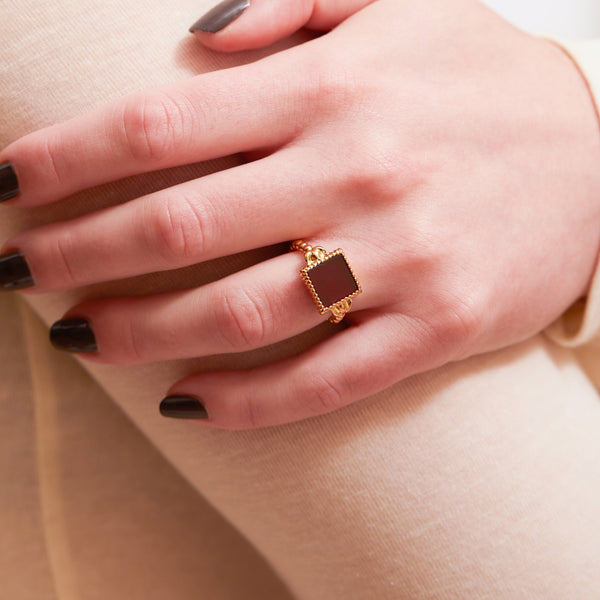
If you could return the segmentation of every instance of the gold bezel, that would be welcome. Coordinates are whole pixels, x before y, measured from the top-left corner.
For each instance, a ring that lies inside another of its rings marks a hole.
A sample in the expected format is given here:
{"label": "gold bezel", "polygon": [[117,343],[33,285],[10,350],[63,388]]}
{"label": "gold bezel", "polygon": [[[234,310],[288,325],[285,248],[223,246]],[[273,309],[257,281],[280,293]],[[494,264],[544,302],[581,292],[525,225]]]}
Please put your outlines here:
{"label": "gold bezel", "polygon": [[[343,250],[338,248],[313,264],[309,265],[301,270],[302,276],[314,300],[318,307],[321,315],[326,312],[341,302],[349,300],[353,298],[362,292],[362,289],[357,277],[352,268]],[[345,262],[348,267],[358,289],[350,295],[339,299],[329,306],[325,306],[322,302],[313,285],[308,274],[308,272],[335,256],[341,254],[343,257]]]}

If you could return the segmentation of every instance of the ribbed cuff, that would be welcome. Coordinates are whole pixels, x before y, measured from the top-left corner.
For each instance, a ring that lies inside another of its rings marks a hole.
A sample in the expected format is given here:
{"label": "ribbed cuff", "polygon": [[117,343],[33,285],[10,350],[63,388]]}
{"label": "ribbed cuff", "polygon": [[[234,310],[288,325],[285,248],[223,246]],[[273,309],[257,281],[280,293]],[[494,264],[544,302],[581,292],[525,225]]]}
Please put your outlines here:
{"label": "ribbed cuff", "polygon": [[[575,303],[555,322],[546,329],[545,334],[560,346],[573,347],[584,345],[600,334],[600,255],[597,260],[596,267],[588,294],[586,298]],[[549,36],[544,36],[559,45],[572,60],[587,84],[597,115],[600,135],[600,40],[570,40]]]}

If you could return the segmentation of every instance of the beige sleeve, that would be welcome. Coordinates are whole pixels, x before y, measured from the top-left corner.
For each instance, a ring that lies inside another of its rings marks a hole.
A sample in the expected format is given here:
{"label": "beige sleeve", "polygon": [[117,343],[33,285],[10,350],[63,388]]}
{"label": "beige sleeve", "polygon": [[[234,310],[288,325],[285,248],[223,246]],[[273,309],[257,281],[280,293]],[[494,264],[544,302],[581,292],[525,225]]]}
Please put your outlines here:
{"label": "beige sleeve", "polygon": [[[600,257],[599,257],[587,297],[577,302],[566,311],[559,319],[546,329],[546,333],[554,342],[567,347],[575,347],[587,344],[600,334]],[[573,60],[587,83],[599,121],[599,134],[600,132],[600,40],[570,40],[551,38],[554,42],[559,44]]]}

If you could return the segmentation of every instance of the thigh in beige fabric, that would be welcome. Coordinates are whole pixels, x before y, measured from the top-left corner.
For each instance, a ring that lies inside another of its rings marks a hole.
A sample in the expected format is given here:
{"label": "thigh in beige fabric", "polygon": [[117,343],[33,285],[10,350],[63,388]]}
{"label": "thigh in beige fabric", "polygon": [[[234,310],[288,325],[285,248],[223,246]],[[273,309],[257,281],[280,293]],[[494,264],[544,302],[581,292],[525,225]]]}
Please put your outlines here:
{"label": "thigh in beige fabric", "polygon": [[[143,489],[154,498],[164,499],[172,530],[182,532],[189,523],[187,507],[197,504],[189,548],[208,557],[213,547],[202,547],[199,532],[219,532],[219,557],[225,561],[227,543],[233,548],[230,567],[248,575],[247,564],[256,564],[255,597],[285,597],[278,575],[297,599],[539,598],[587,600],[600,594],[600,582],[594,558],[600,554],[599,512],[600,407],[597,394],[568,350],[560,350],[539,337],[511,349],[471,359],[402,382],[376,396],[329,415],[285,426],[245,432],[205,430],[197,423],[164,421],[156,409],[161,393],[178,378],[193,371],[248,367],[296,353],[330,334],[325,326],[279,345],[246,354],[123,368],[86,363],[85,367],[95,381],[93,396],[100,403],[115,402],[132,423],[100,420],[97,427],[118,427],[119,435],[136,437],[132,471],[143,473]],[[130,91],[258,57],[257,53],[223,57],[201,51],[184,33],[207,5],[184,0],[168,8],[145,2],[126,7],[111,0],[102,4],[9,2],[1,33],[6,41],[1,59],[12,66],[1,82],[3,143]],[[26,297],[29,304],[48,326],[80,299],[104,295],[140,294],[199,285],[280,253],[282,248],[269,248],[188,268],[71,292]],[[4,211],[0,231],[5,238],[28,226],[81,214],[236,163],[232,158],[208,165],[196,165],[127,180],[77,195],[50,208]],[[145,544],[146,564],[157,564],[179,537],[137,522],[139,536],[160,536],[160,542]],[[103,578],[119,551],[104,537],[93,537],[89,553],[105,557],[82,580]],[[5,403],[32,386],[46,366],[34,361],[24,368],[22,353],[14,353],[23,378],[13,379]],[[92,478],[88,494],[103,504],[98,510],[76,514],[77,521],[115,514]],[[249,597],[238,587],[220,588],[226,571],[220,571],[206,597]],[[41,566],[35,592],[51,599],[51,564]],[[71,385],[60,382],[66,408],[84,393],[79,380]],[[195,567],[190,558],[172,562],[164,580]],[[197,591],[188,575],[170,597],[187,598]],[[76,474],[97,464],[92,449],[85,445]],[[8,557],[22,544],[43,545],[43,540],[13,535],[14,548],[2,547]],[[77,436],[60,435],[64,456],[78,452]],[[111,588],[112,597],[132,598],[126,576]],[[67,579],[62,598],[92,598]],[[40,336],[28,338],[28,354],[45,357]],[[267,560],[277,577],[241,542],[241,532]],[[15,426],[30,434],[32,412],[15,420]],[[143,456],[144,442],[131,424],[152,444],[152,459]],[[207,502],[239,531],[229,531]],[[41,423],[56,441],[56,422]],[[187,496],[184,503],[172,498],[175,488]],[[122,565],[123,572],[134,574],[140,565]],[[53,568],[64,569],[66,550]],[[176,469],[188,482],[178,481],[169,469]],[[31,464],[31,449],[18,456]],[[171,482],[168,492],[160,488],[163,477]],[[11,335],[26,340],[26,329]],[[97,430],[98,443],[109,444]],[[120,487],[114,497],[128,496]],[[157,451],[171,464],[160,462]]]}

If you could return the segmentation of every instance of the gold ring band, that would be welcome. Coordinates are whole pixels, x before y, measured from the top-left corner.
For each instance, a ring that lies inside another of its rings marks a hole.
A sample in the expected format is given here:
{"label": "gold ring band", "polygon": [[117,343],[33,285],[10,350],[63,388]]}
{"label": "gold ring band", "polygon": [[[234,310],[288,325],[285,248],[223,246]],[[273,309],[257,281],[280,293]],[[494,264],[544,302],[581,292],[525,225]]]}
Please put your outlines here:
{"label": "gold ring band", "polygon": [[352,298],[361,293],[362,289],[354,272],[348,262],[343,250],[338,249],[330,253],[320,246],[313,247],[301,240],[296,240],[291,243],[291,250],[297,250],[303,252],[307,265],[300,272],[321,314],[331,310],[330,322],[339,323],[352,306]]}

